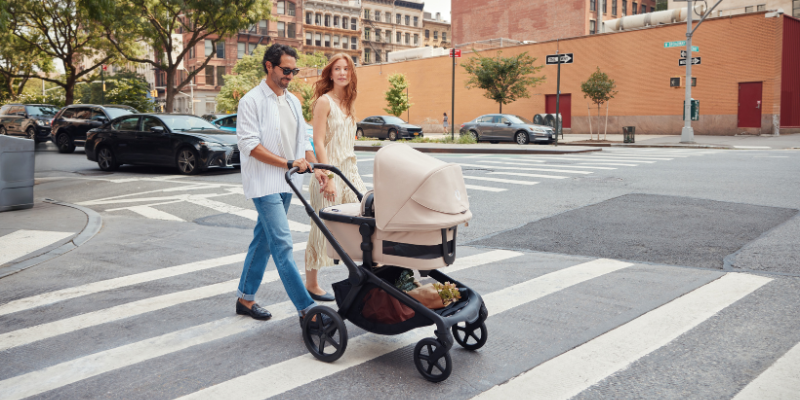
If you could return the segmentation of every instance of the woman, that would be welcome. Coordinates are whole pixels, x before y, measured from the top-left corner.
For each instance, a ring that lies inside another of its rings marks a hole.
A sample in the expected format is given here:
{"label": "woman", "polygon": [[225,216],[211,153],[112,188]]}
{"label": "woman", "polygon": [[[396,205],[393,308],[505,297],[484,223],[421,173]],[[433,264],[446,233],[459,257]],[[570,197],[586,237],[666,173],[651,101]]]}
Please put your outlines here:
{"label": "woman", "polygon": [[446,134],[448,133],[448,118],[446,112],[444,112],[443,121],[443,126],[445,135]]}
{"label": "woman", "polygon": [[[313,140],[315,144],[316,156],[319,163],[334,165],[351,181],[360,192],[365,193],[367,189],[358,173],[354,151],[356,126],[356,119],[354,115],[354,105],[357,93],[357,82],[354,63],[348,55],[340,53],[333,56],[314,85],[313,122]],[[319,286],[318,277],[319,268],[333,264],[333,260],[327,257],[325,239],[319,228],[312,223],[305,255],[306,287],[312,298],[318,301],[333,301],[334,297]],[[356,203],[358,199],[341,178],[335,176],[321,189],[316,179],[312,179],[309,188],[311,204],[316,213],[323,208],[344,203]]]}

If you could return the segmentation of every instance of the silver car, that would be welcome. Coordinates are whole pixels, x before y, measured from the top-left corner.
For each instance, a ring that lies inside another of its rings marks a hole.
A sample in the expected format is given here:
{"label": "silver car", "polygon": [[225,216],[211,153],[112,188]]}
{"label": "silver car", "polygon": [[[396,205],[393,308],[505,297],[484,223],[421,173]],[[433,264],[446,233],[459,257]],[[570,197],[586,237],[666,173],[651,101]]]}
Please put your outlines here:
{"label": "silver car", "polygon": [[531,142],[544,143],[551,143],[555,141],[556,137],[556,133],[552,127],[544,125],[538,125],[523,117],[509,114],[486,114],[460,126],[460,135],[471,135],[478,141],[488,141],[491,143],[497,143],[501,141],[513,141],[521,145],[527,144]]}

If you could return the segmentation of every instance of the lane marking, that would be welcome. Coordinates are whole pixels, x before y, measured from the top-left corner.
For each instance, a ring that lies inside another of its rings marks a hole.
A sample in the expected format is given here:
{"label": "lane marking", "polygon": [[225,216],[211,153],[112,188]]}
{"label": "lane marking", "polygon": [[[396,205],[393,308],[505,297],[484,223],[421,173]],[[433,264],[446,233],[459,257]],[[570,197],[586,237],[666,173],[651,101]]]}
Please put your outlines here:
{"label": "lane marking", "polygon": [[[117,289],[138,284],[217,267],[245,261],[246,253],[238,254],[184,264],[96,282],[46,293],[11,301],[0,306],[0,316],[30,309],[105,291]],[[307,242],[293,244],[293,252],[305,250]]]}
{"label": "lane marking", "polygon": [[800,392],[800,352],[800,344],[797,344],[780,358],[736,395],[733,400],[787,400],[796,398]]}
{"label": "lane marking", "polygon": [[[505,188],[499,188],[489,187],[474,185],[465,184],[465,188],[469,189],[482,191],[497,192],[502,192],[508,190]],[[370,188],[374,187],[373,183],[368,182],[364,182],[365,186]]]}
{"label": "lane marking", "polygon": [[[246,209],[221,202],[205,198],[199,198],[189,197],[186,201],[190,203],[206,207],[222,213],[226,213],[239,216],[254,221],[258,221],[258,212],[255,210]],[[310,225],[288,220],[290,230],[298,232],[310,232]]]}
{"label": "lane marking", "polygon": [[505,399],[520,393],[535,393],[538,399],[569,399],[594,385],[615,372],[625,368],[635,361],[660,348],[713,316],[722,310],[771,281],[771,279],[747,274],[729,273],[721,278],[672,301],[626,324],[616,328],[576,348],[554,358],[518,376],[475,397],[479,399]]}
{"label": "lane marking", "polygon": [[357,162],[371,161],[375,159],[373,158],[365,158],[361,159],[357,159]]}
{"label": "lane marking", "polygon": [[[533,168],[519,167],[509,167],[491,166],[476,164],[460,164],[458,165],[470,167],[485,168],[497,169],[516,170],[521,170],[525,171],[530,170],[536,171],[537,169]],[[550,175],[538,175],[537,177],[548,179],[568,179],[569,177],[564,176]]]}
{"label": "lane marking", "polygon": [[623,166],[628,166],[635,167],[639,165],[635,164],[631,164],[615,163],[599,162],[596,162],[592,163],[579,163],[579,165],[604,165]]}
{"label": "lane marking", "polygon": [[534,182],[518,180],[513,180],[496,178],[484,177],[468,176],[464,175],[463,178],[466,179],[478,180],[495,182],[519,185],[535,185],[540,182]]}
{"label": "lane marking", "polygon": [[586,157],[593,158],[602,158],[625,159],[625,160],[632,159],[629,161],[635,161],[642,160],[642,162],[670,161],[674,159],[671,157],[667,157],[641,156],[634,155],[616,154],[607,154],[605,155],[586,155]]}
{"label": "lane marking", "polygon": [[132,211],[145,217],[151,219],[170,221],[186,222],[184,220],[176,216],[149,206],[143,205],[124,208],[131,211]]}
{"label": "lane marking", "polygon": [[[591,174],[594,172],[586,171],[578,171],[572,170],[554,169],[549,166],[542,166],[547,168],[531,168],[526,166],[524,170],[531,171],[558,172],[564,173],[579,174]],[[480,161],[482,162],[491,163],[495,163],[507,165],[515,165],[519,166],[519,163],[509,162],[487,161]],[[505,168],[510,168],[508,167],[502,167]],[[556,167],[555,165],[551,167]]]}
{"label": "lane marking", "polygon": [[[544,165],[540,164],[529,164],[533,161],[524,160],[518,161],[512,158],[498,158],[498,159],[514,161],[519,165],[532,166],[552,167],[565,168],[595,169],[602,170],[615,170],[618,168],[610,167],[602,167],[580,166],[559,164],[548,164]],[[479,162],[484,162],[491,163],[495,161],[481,160]]]}
{"label": "lane marking", "polygon": [[[413,344],[425,337],[431,336],[431,328],[414,330],[397,336],[384,336],[368,333],[350,340],[346,351],[342,358],[334,363],[323,363],[308,354],[266,367],[210,387],[186,396],[181,399],[215,399],[219,398],[262,399],[282,394],[290,390],[359,365],[396,350]],[[490,318],[505,311],[594,278],[634,265],[614,260],[599,259],[550,273],[487,295],[483,297],[487,307],[490,311]]]}
{"label": "lane marking", "polygon": [[15,231],[9,234],[0,237],[0,265],[29,254],[67,238],[75,234],[74,232],[47,231],[39,230],[24,230]]}
{"label": "lane marking", "polygon": [[[272,324],[245,317],[235,316],[184,329],[64,362],[56,365],[0,381],[0,391],[6,399],[20,399],[42,393],[105,373],[179,351],[191,347],[232,336],[246,331],[258,329],[269,329]],[[445,270],[450,273],[481,265],[522,256],[524,253],[502,250],[495,250],[459,259]],[[288,301],[267,306],[273,315],[272,322],[294,317],[298,314],[291,302]]]}

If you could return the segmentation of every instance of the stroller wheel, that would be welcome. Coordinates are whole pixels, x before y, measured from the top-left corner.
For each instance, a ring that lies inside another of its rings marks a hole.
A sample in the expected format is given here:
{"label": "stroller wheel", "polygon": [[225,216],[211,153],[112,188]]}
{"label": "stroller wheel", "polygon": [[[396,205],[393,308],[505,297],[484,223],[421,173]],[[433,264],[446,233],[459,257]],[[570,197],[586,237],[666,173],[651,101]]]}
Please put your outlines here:
{"label": "stroller wheel", "polygon": [[484,346],[488,338],[488,331],[485,323],[469,325],[464,322],[452,326],[452,333],[457,343],[466,349],[472,351],[477,350]]}
{"label": "stroller wheel", "polygon": [[418,342],[415,348],[414,355],[414,361],[417,368],[421,375],[430,382],[440,382],[446,380],[452,372],[452,361],[449,352],[444,353],[444,355],[437,358],[433,355],[442,345],[436,339],[430,338],[426,338]]}
{"label": "stroller wheel", "polygon": [[310,353],[320,360],[327,362],[333,362],[340,358],[346,350],[348,338],[347,330],[344,321],[337,312],[330,308],[325,306],[317,306],[309,310],[303,320],[302,332],[304,341]]}

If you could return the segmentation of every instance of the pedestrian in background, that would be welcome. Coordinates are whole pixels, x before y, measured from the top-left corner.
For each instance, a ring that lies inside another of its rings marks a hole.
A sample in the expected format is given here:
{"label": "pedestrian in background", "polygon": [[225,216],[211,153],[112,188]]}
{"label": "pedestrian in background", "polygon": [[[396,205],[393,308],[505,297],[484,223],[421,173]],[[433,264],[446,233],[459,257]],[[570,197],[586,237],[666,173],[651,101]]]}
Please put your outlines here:
{"label": "pedestrian in background", "polygon": [[448,117],[446,113],[447,112],[444,112],[443,121],[444,133],[448,133]]}
{"label": "pedestrian in background", "polygon": [[[260,286],[269,257],[272,256],[284,287],[302,319],[307,311],[316,304],[304,288],[303,282],[293,258],[293,244],[287,216],[292,196],[291,188],[285,179],[286,170],[297,167],[301,173],[311,168],[308,162],[316,162],[310,142],[306,136],[301,104],[297,98],[286,89],[299,70],[296,66],[297,54],[291,47],[281,44],[274,44],[265,52],[262,64],[268,76],[258,86],[248,92],[239,103],[237,122],[238,147],[241,153],[241,172],[245,197],[252,200],[258,213],[258,218],[242,271],[237,294],[236,313],[260,320],[270,319],[272,315],[268,310],[255,303],[255,295]],[[320,171],[315,171],[316,180],[322,185],[327,184],[327,176]],[[303,175],[295,174],[292,183],[297,187],[302,187]]]}

